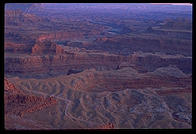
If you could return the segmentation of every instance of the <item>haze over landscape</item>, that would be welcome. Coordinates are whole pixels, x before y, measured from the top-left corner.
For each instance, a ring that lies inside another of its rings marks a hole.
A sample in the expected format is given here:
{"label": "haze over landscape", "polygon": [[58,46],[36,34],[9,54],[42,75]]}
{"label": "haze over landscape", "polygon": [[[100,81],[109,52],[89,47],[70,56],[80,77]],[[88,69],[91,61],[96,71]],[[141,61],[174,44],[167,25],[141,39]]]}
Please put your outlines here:
{"label": "haze over landscape", "polygon": [[171,128],[173,129],[192,128],[192,5],[187,3],[158,3],[81,3],[7,3],[5,7],[4,48],[4,107],[5,129],[12,130],[17,130],[72,129],[148,129],[158,129]]}

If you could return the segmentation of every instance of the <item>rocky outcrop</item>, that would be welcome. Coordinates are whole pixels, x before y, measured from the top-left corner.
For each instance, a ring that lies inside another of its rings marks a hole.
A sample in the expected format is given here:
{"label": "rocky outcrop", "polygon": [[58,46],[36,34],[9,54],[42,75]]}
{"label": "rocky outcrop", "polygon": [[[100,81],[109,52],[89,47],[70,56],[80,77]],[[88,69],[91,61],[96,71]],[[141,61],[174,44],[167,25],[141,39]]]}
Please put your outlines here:
{"label": "rocky outcrop", "polygon": [[16,86],[7,80],[9,79],[4,78],[4,90],[5,92],[16,93],[21,93],[22,95],[22,92],[15,87]]}
{"label": "rocky outcrop", "polygon": [[57,103],[57,101],[56,99],[52,97],[44,98],[43,96],[39,97],[34,95],[31,95],[27,94],[20,90],[15,87],[15,85],[10,82],[5,78],[4,81],[5,86],[4,89],[4,97],[5,115],[7,115],[12,114],[18,116],[24,116],[24,114],[33,112],[42,110],[43,109],[51,106]]}
{"label": "rocky outcrop", "polygon": [[37,42],[32,49],[32,54],[33,55],[24,57],[22,56],[17,57],[7,56],[5,62],[5,68],[7,73],[10,74],[29,74],[27,73],[36,74],[53,72],[60,73],[68,73],[68,70],[74,69],[79,70],[77,69],[82,70],[90,68],[96,68],[97,70],[112,69],[116,69],[116,68],[121,61],[125,60],[123,56],[114,55],[110,54],[91,51],[87,51],[84,49],[82,49],[67,47],[60,46],[50,42],[51,41],[46,41],[44,42]]}
{"label": "rocky outcrop", "polygon": [[32,50],[32,54],[41,54],[42,55],[47,54],[51,54],[52,55],[56,53],[56,44],[51,42],[47,40],[42,41],[44,42],[38,42],[33,46]]}
{"label": "rocky outcrop", "polygon": [[55,74],[62,73],[67,74],[69,70],[83,70],[93,68],[97,70],[112,70],[121,69],[124,67],[131,67],[135,69],[140,72],[151,72],[155,70],[160,67],[166,67],[170,65],[176,66],[178,68],[184,72],[182,73],[192,73],[192,58],[181,56],[176,56],[168,55],[166,56],[157,54],[139,53],[135,53],[129,56],[125,56],[106,53],[107,52],[102,52],[91,50],[82,49],[65,46],[58,45],[49,41],[45,41],[43,42],[37,42],[32,49],[32,55],[28,56],[19,56],[15,57],[10,56],[6,56],[5,65],[5,73],[18,76],[19,75],[24,75],[24,77],[27,73],[30,77],[32,73],[33,74],[43,75],[46,74]]}

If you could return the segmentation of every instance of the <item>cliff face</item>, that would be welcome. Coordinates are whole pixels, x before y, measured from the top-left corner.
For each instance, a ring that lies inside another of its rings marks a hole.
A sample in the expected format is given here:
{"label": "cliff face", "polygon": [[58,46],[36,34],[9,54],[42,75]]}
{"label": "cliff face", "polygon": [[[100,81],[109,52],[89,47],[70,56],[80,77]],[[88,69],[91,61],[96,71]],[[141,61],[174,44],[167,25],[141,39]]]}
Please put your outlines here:
{"label": "cliff face", "polygon": [[106,69],[115,69],[120,62],[120,57],[114,56],[116,57],[110,56],[112,57],[102,55],[98,55],[99,57],[92,55],[82,55],[68,54],[66,55],[55,55],[51,56],[47,55],[43,56],[33,56],[21,58],[6,58],[5,66],[5,70],[7,74],[26,74],[31,73],[29,74],[49,73],[50,71],[67,73],[69,70],[74,69],[82,69],[82,70],[90,68],[95,68],[99,70]]}
{"label": "cliff face", "polygon": [[33,47],[32,50],[32,54],[43,54],[41,55],[48,54],[52,54],[52,55],[56,53],[56,44],[53,43],[49,41],[45,41],[41,42],[37,42]]}
{"label": "cliff face", "polygon": [[32,51],[32,55],[24,56],[16,56],[18,57],[11,56],[7,56],[5,62],[5,73],[14,75],[21,74],[32,74],[63,73],[67,73],[71,70],[83,70],[91,68],[95,68],[97,70],[114,70],[128,66],[132,66],[134,68],[139,72],[152,71],[160,67],[165,67],[171,65],[173,65],[177,67],[181,70],[186,73],[192,73],[192,58],[189,58],[181,56],[167,56],[155,54],[147,54],[143,53],[139,54],[135,53],[129,56],[125,56],[112,54],[90,50],[75,48],[64,46],[58,45],[49,41],[45,41],[43,42],[38,42],[33,46]]}
{"label": "cliff face", "polygon": [[88,51],[84,49],[65,47],[52,43],[49,41],[46,41],[42,42],[37,42],[32,49],[32,55],[24,56],[20,56],[16,57],[12,56],[7,56],[5,62],[5,68],[7,73],[10,74],[26,74],[31,73],[33,74],[55,72],[57,73],[62,72],[67,73],[69,70],[74,69],[78,69],[82,70],[90,68],[95,68],[99,70],[108,69],[116,69],[118,65],[122,61],[126,59],[122,56],[119,56],[105,53],[101,53],[90,51]]}

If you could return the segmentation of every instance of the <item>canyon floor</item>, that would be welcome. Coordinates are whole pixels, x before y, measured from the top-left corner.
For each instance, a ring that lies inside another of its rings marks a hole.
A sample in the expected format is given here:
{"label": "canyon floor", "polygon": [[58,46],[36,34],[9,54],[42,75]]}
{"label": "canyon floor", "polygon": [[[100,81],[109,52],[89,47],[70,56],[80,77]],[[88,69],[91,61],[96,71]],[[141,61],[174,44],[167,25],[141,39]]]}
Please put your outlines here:
{"label": "canyon floor", "polygon": [[95,6],[94,4],[36,4],[18,4],[10,3],[6,4],[5,13],[4,72],[4,107],[5,129],[10,130],[56,130],[79,129],[175,129],[192,128],[192,22],[191,13],[192,8],[189,6],[141,4],[121,4],[118,6],[114,4],[99,4]]}

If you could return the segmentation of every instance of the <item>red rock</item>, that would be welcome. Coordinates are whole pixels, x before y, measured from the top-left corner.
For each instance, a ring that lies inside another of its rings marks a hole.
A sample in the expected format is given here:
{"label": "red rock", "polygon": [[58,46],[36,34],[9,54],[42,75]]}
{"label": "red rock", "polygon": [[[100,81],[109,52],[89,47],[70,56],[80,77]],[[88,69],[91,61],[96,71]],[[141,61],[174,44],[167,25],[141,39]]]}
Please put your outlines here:
{"label": "red rock", "polygon": [[43,96],[39,97],[36,96],[23,93],[22,91],[16,88],[14,84],[10,83],[6,78],[4,80],[5,88],[4,88],[6,92],[4,94],[5,104],[4,102],[5,108],[5,114],[9,114],[20,115],[21,117],[26,113],[33,112],[44,109],[44,108],[48,107],[57,103],[57,100],[54,98],[53,97],[45,98]]}
{"label": "red rock", "polygon": [[102,129],[113,129],[114,127],[115,126],[111,123],[109,123],[100,127]]}

